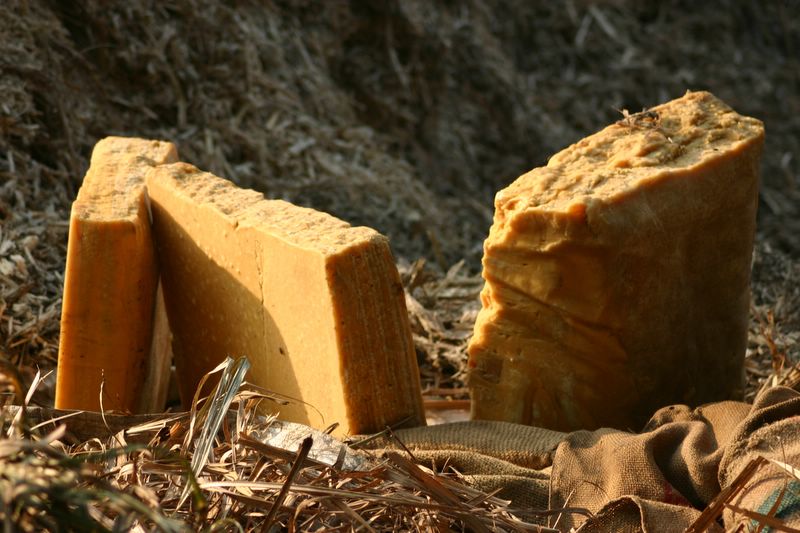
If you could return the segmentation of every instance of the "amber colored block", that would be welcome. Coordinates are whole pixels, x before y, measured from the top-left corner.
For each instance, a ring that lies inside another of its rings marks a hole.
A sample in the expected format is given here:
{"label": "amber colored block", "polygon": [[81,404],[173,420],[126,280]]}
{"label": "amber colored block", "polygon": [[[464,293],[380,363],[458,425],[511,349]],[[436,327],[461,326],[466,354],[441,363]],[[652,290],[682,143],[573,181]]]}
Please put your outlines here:
{"label": "amber colored block", "polygon": [[169,375],[169,330],[163,305],[158,303],[157,292],[159,273],[152,236],[147,198],[144,181],[146,171],[155,165],[177,161],[176,149],[171,143],[132,138],[110,137],[99,141],[93,151],[89,168],[71,211],[61,323],[55,406],[60,409],[100,410],[101,383],[103,394],[102,409],[134,412],[162,410],[166,391],[161,377]]}
{"label": "amber colored block", "polygon": [[202,376],[227,356],[248,356],[252,366],[247,379],[268,390],[293,399],[287,406],[267,401],[261,406],[287,420],[322,428],[337,422],[339,434],[376,432],[390,425],[424,425],[418,369],[401,284],[386,238],[368,227],[353,227],[329,215],[278,200],[267,200],[258,192],[238,188],[230,182],[184,163],[158,167],[148,174],[147,182],[152,204],[157,245],[162,259],[163,289],[174,338],[173,347],[182,401],[188,405]]}
{"label": "amber colored block", "polygon": [[468,350],[473,418],[509,421],[567,431],[610,426],[638,431],[656,409],[672,403],[696,404],[741,397],[748,319],[750,266],[757,210],[759,165],[764,136],[762,122],[740,115],[708,92],[689,92],[683,97],[621,120],[554,155],[546,165],[528,172],[496,195],[494,221],[484,247],[482,306]]}

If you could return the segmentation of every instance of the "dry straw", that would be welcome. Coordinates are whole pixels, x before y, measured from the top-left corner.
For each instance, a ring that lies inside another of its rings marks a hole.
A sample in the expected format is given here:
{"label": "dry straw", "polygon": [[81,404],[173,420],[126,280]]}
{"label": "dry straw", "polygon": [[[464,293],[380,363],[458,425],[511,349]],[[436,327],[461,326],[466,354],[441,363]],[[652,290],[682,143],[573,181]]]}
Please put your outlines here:
{"label": "dry straw", "polygon": [[[398,452],[382,457],[347,447],[323,433],[302,426],[283,423],[257,413],[258,403],[271,400],[240,381],[247,366],[245,359],[228,360],[214,371],[223,373],[220,382],[208,398],[198,398],[190,413],[133,417],[97,416],[86,426],[76,419],[68,421],[72,435],[67,435],[63,419],[49,421],[51,410],[6,409],[5,428],[13,434],[0,442],[0,487],[4,518],[19,531],[57,530],[63,526],[79,530],[136,530],[193,531],[351,530],[372,531],[400,530],[547,531],[541,527],[518,518],[530,513],[512,510],[506,501],[470,488],[456,472],[436,473]],[[278,423],[283,448],[269,444],[270,428]]]}

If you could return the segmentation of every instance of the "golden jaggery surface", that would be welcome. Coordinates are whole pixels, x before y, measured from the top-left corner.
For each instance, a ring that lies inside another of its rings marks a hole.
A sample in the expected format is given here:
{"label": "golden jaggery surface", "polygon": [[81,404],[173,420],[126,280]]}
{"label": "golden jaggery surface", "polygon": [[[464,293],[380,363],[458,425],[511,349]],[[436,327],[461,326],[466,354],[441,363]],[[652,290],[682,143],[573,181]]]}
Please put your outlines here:
{"label": "golden jaggery surface", "polygon": [[174,144],[162,141],[120,137],[107,137],[97,143],[92,153],[90,165],[72,208],[72,216],[97,222],[122,220],[128,218],[137,218],[141,215],[139,201],[144,191],[144,179],[147,169],[158,164],[177,161],[177,154]]}
{"label": "golden jaggery surface", "polygon": [[620,121],[554,155],[545,167],[533,169],[496,195],[494,223],[484,247],[482,307],[469,348],[474,417],[532,424],[563,430],[609,426],[638,429],[656,408],[671,403],[698,403],[734,397],[741,392],[749,294],[749,272],[757,204],[758,164],[764,135],[761,121],[739,115],[708,92],[691,92],[680,98]]}
{"label": "golden jaggery surface", "polygon": [[267,200],[258,192],[240,189],[230,182],[182,163],[156,168],[148,177],[157,242],[163,258],[163,285],[174,338],[173,345],[183,401],[190,400],[202,375],[228,356],[247,355],[252,365],[248,380],[293,399],[288,405],[269,404],[268,409],[280,412],[282,418],[321,427],[340,422],[338,433],[367,433],[401,421],[409,425],[424,424],[418,371],[400,282],[386,238],[369,228],[353,227],[329,215],[276,200]]}
{"label": "golden jaggery surface", "polygon": [[[147,170],[155,165],[177,160],[176,148],[171,143],[133,138],[109,137],[98,142],[93,151],[90,166],[72,208],[66,265],[55,404],[57,408],[99,410],[101,383],[103,387],[103,408],[124,411],[153,410],[163,396],[153,377],[169,364],[169,354],[161,351],[165,343],[153,338],[154,315],[157,322],[165,322],[164,309],[155,305],[158,270],[152,239],[144,179]],[[162,337],[168,336],[168,327],[163,326],[155,334]]]}

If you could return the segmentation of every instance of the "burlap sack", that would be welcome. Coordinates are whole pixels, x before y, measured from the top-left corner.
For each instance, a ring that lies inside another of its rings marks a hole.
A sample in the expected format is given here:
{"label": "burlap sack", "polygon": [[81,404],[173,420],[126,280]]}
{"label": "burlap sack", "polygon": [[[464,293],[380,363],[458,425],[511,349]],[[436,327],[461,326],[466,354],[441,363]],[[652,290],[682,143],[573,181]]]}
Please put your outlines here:
{"label": "burlap sack", "polygon": [[[743,509],[773,515],[785,525],[796,529],[800,528],[800,475],[800,394],[791,389],[775,388],[758,398],[748,416],[734,431],[726,448],[719,467],[719,479],[722,486],[728,486],[751,460],[760,456],[794,467],[794,477],[788,476],[777,464],[771,463],[759,469],[731,504]],[[730,508],[725,508],[724,523],[729,530],[744,523],[744,532],[754,527],[755,522]]]}
{"label": "burlap sack", "polygon": [[[640,434],[607,429],[566,434],[500,422],[467,422],[396,431],[397,436],[421,460],[441,468],[446,464],[464,474],[476,487],[486,491],[500,490],[499,496],[512,500],[512,505],[522,510],[575,508],[587,510],[594,516],[569,511],[558,515],[526,515],[525,519],[564,530],[581,527],[581,531],[683,531],[696,521],[704,508],[756,457],[761,456],[800,466],[800,392],[778,386],[765,392],[751,405],[738,402],[720,402],[692,410],[685,406],[671,406],[658,411]],[[781,472],[778,466],[766,462],[728,504],[774,517],[787,526],[800,528],[800,482]],[[724,524],[725,530],[744,522],[746,531],[751,518],[729,507],[725,507]],[[373,442],[373,446],[392,447],[391,441]],[[708,530],[721,530],[720,525],[712,521]]]}

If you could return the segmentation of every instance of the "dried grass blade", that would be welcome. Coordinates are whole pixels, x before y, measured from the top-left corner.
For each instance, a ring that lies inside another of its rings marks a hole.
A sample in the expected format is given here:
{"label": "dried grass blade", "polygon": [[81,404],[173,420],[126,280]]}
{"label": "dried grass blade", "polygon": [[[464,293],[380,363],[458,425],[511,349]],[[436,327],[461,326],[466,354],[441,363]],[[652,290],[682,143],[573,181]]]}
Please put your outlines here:
{"label": "dried grass blade", "polygon": [[[363,492],[319,486],[303,485],[294,485],[289,489],[293,492],[318,496],[333,497],[338,497],[369,500],[397,506],[409,506],[432,509],[445,510],[450,510],[450,506],[443,506],[439,504],[432,504],[419,497],[408,494],[393,494],[389,495],[380,493]],[[285,483],[267,482],[237,481],[213,481],[201,483],[200,488],[204,490],[217,490],[229,487],[245,487],[255,490],[280,490]]]}
{"label": "dried grass blade", "polygon": [[57,422],[74,417],[83,413],[83,411],[77,411],[70,413],[49,419],[39,423],[30,428],[32,432],[37,430],[47,425],[51,424],[55,425]]}
{"label": "dried grass blade", "polygon": [[48,445],[55,441],[60,440],[65,435],[66,431],[66,425],[62,425],[57,427],[51,432],[40,439],[37,440],[37,442],[43,445]]}
{"label": "dried grass blade", "polygon": [[274,503],[267,516],[264,528],[265,531],[272,525],[278,512],[286,498],[292,484],[303,467],[303,464],[313,444],[313,439],[309,436],[303,440],[294,463],[290,471],[284,484],[276,498]]}
{"label": "dried grass blade", "polygon": [[753,459],[748,463],[731,483],[718,494],[700,515],[693,524],[686,529],[685,533],[701,533],[707,530],[710,525],[719,517],[724,508],[747,483],[761,466],[768,461],[764,458],[759,456]]}
{"label": "dried grass blade", "polygon": [[362,517],[344,502],[338,499],[331,498],[322,500],[323,505],[327,506],[331,506],[341,511],[358,525],[353,531],[358,531],[365,529],[370,532],[375,532],[375,529]]}
{"label": "dried grass blade", "polygon": [[797,468],[776,459],[766,458],[765,459],[799,481],[800,481],[800,469]]}
{"label": "dried grass blade", "polygon": [[40,383],[50,375],[52,371],[49,372],[42,378],[41,371],[37,369],[37,371],[25,396],[21,405],[7,431],[7,437],[13,437],[15,430],[19,429],[25,415],[25,411]]}
{"label": "dried grass blade", "polygon": [[[234,491],[222,488],[214,487],[214,491],[228,496],[233,499],[250,506],[259,509],[264,508],[265,510],[269,502],[267,499],[258,498],[254,496],[250,496]],[[206,486],[201,488],[207,488]]]}
{"label": "dried grass blade", "polygon": [[196,426],[203,421],[208,410],[208,401],[204,402],[202,407],[198,408],[202,400],[201,395],[205,384],[212,374],[223,371],[230,365],[230,358],[226,358],[225,360],[212,370],[203,376],[197,386],[189,412],[189,429],[185,437],[184,447],[188,448],[189,444],[194,437]]}
{"label": "dried grass blade", "polygon": [[134,510],[142,516],[146,517],[150,520],[157,526],[159,530],[168,533],[181,533],[185,531],[184,524],[176,520],[170,519],[144,504],[139,500],[128,494],[113,490],[98,490],[96,496],[105,498],[112,503],[122,504],[125,508]]}
{"label": "dried grass blade", "polygon": [[725,503],[726,507],[735,512],[743,515],[763,525],[765,525],[775,530],[790,533],[800,533],[800,529],[790,527],[778,518],[740,507],[729,503]]}
{"label": "dried grass blade", "polygon": [[388,456],[390,461],[406,472],[414,479],[424,487],[429,494],[433,496],[442,503],[452,506],[452,511],[461,518],[470,529],[477,532],[482,532],[489,533],[490,531],[487,527],[464,506],[460,499],[443,485],[437,481],[435,477],[422,471],[415,463],[395,452],[389,452]]}
{"label": "dried grass blade", "polygon": [[[771,517],[774,517],[780,508],[782,504],[788,488],[788,483],[784,482],[783,486],[781,490],[778,494],[770,508],[766,514]],[[767,524],[760,523],[758,527],[753,533],[762,533]]]}
{"label": "dried grass blade", "polygon": [[[246,447],[254,450],[268,457],[282,459],[287,461],[296,460],[297,452],[292,452],[264,443],[253,438],[247,434],[243,433],[239,435],[238,443]],[[303,466],[310,466],[325,467],[329,465],[308,457],[307,453],[303,460]]]}
{"label": "dried grass blade", "polygon": [[166,414],[149,421],[137,424],[127,429],[126,432],[129,435],[135,435],[141,433],[148,433],[157,431],[168,425],[186,418],[189,414],[185,412],[173,415]]}
{"label": "dried grass blade", "polygon": [[[221,378],[208,402],[204,406],[208,411],[195,447],[190,467],[195,478],[199,475],[208,460],[214,439],[219,430],[223,420],[241,384],[250,365],[246,357],[239,357],[235,361],[230,358],[226,358]],[[186,483],[178,507],[182,506],[189,494],[190,484]],[[219,365],[216,370],[221,369]]]}

